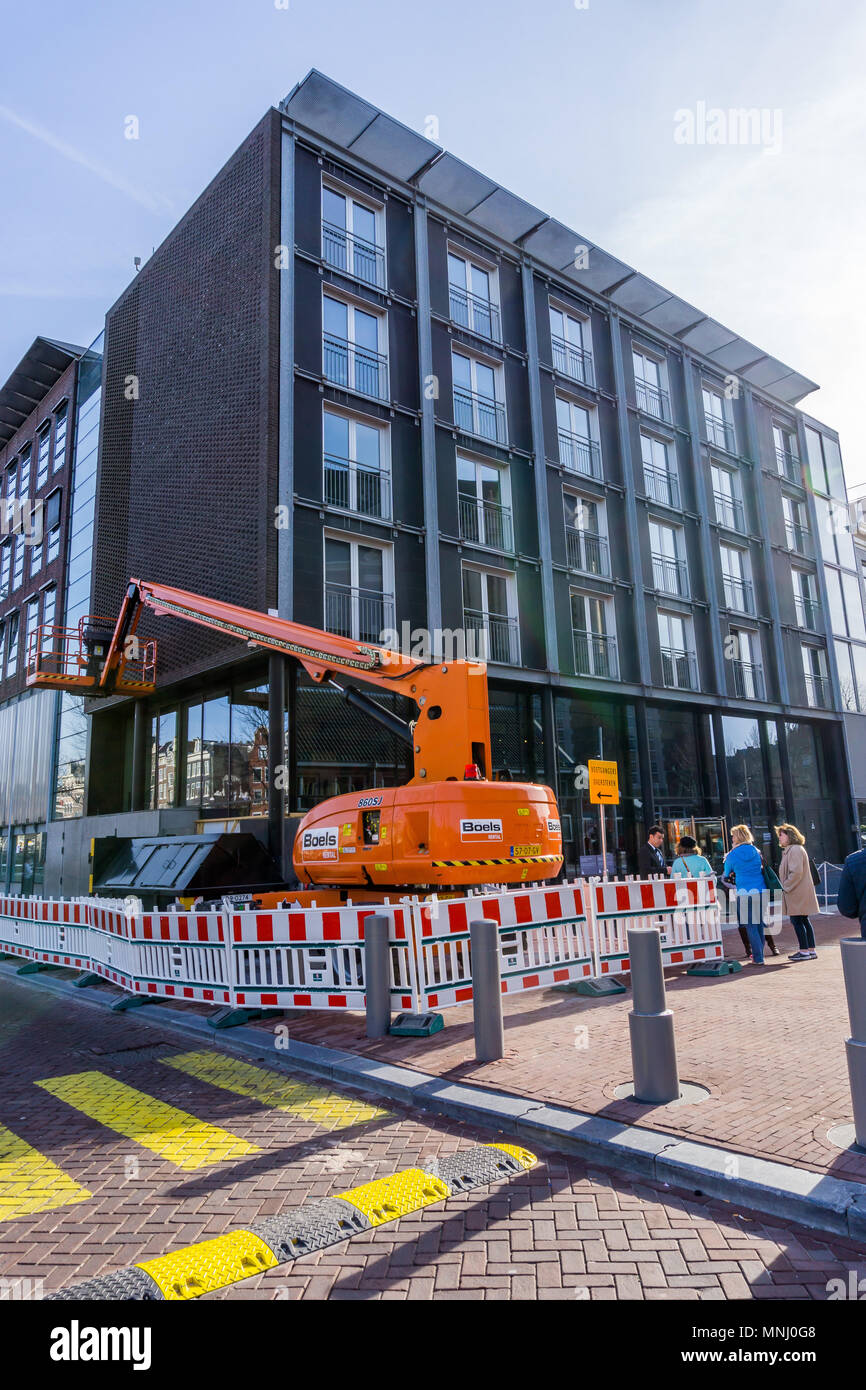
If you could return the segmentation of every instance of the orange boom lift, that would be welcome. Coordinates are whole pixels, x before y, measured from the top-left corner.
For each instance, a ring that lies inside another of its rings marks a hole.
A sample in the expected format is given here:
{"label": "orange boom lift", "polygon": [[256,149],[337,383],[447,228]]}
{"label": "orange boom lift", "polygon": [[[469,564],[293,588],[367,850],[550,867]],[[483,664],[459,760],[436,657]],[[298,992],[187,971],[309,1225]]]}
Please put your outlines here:
{"label": "orange boom lift", "polygon": [[339,684],[345,678],[408,696],[417,706],[417,719],[401,728],[413,748],[414,774],[406,786],[345,794],[322,802],[301,819],[294,844],[294,869],[301,883],[320,889],[367,891],[378,898],[387,890],[442,889],[494,883],[523,883],[556,878],[562,865],[561,827],[554,794],[549,787],[528,783],[490,780],[491,758],[487,676],[484,662],[422,663],[404,654],[163,585],[131,579],[117,620],[88,616],[74,629],[46,627],[33,634],[27,660],[27,685],[76,691],[88,696],[147,696],[156,690],[156,642],[140,643],[135,633],[143,607],[232,635],[250,646],[295,657],[316,683],[336,685],[354,703],[395,729],[401,722],[356,690]]}

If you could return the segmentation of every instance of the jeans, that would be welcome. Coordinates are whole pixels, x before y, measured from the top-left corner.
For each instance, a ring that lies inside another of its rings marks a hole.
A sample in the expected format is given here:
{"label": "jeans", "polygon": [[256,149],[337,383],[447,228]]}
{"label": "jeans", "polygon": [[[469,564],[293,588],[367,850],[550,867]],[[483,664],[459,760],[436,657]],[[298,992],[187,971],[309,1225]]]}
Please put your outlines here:
{"label": "jeans", "polygon": [[762,916],[762,892],[757,891],[746,893],[740,893],[737,898],[739,922],[746,928],[754,962],[762,965],[764,961],[764,940],[765,926]]}
{"label": "jeans", "polygon": [[809,917],[805,915],[792,915],[790,919],[791,924],[795,931],[800,949],[803,951],[815,949],[815,941],[814,932]]}

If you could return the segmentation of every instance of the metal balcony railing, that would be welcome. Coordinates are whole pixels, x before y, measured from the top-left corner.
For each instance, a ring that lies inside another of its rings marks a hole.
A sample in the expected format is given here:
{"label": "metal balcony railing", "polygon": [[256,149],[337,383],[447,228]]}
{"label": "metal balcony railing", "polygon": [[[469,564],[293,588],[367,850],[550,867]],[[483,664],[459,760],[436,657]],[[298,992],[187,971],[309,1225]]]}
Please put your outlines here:
{"label": "metal balcony railing", "polygon": [[479,545],[510,553],[514,550],[512,514],[510,508],[485,500],[461,496],[459,500],[459,530],[461,539]]}
{"label": "metal balcony railing", "polygon": [[805,674],[807,705],[811,708],[831,708],[830,693],[830,682],[827,676],[811,674]]}
{"label": "metal balcony railing", "polygon": [[552,335],[552,352],[554,369],[564,376],[592,387],[595,385],[593,359],[589,352],[556,335]]}
{"label": "metal balcony railing", "polygon": [[704,417],[707,441],[730,452],[735,452],[735,438],[733,426],[728,422],[712,414],[705,412]]}
{"label": "metal balcony railing", "polygon": [[609,546],[607,539],[598,534],[573,527],[566,527],[567,562],[570,568],[585,573],[606,577],[610,576]]}
{"label": "metal balcony railing", "polygon": [[453,391],[455,424],[460,430],[504,445],[507,441],[505,409],[502,403],[483,394],[470,391],[462,387],[455,386]]}
{"label": "metal balcony railing", "polygon": [[394,601],[392,596],[372,590],[330,583],[325,584],[325,629],[329,632],[359,641],[379,643],[385,631],[394,628]]}
{"label": "metal balcony railing", "polygon": [[477,610],[464,609],[464,627],[468,635],[473,634],[473,647],[467,641],[467,651],[472,650],[477,659],[504,664],[520,665],[519,627],[517,619],[508,616],[488,614]]}
{"label": "metal balcony railing", "polygon": [[458,286],[449,284],[450,316],[453,323],[497,344],[502,341],[499,308],[489,300],[473,294]]}
{"label": "metal balcony railing", "polygon": [[644,463],[643,468],[645,484],[647,495],[655,501],[677,509],[681,508],[681,497],[678,477],[669,471]]}
{"label": "metal balcony railing", "polygon": [[364,348],[348,340],[325,333],[323,337],[323,373],[327,380],[347,389],[382,400],[387,400],[389,395],[387,356],[369,349]]}
{"label": "metal balcony railing", "polygon": [[726,573],[723,577],[725,603],[727,607],[738,612],[753,614],[755,610],[754,591],[752,582],[744,578],[737,578]]}
{"label": "metal balcony railing", "polygon": [[322,258],[328,264],[358,280],[381,289],[385,288],[385,254],[382,248],[334,224],[322,221]]}
{"label": "metal balcony railing", "polygon": [[602,635],[584,630],[573,630],[573,642],[575,670],[576,674],[611,679],[618,679],[619,675],[617,645],[615,636]]}
{"label": "metal balcony railing", "polygon": [[671,421],[670,395],[664,390],[639,378],[635,378],[636,403],[639,409],[655,418],[667,421]]}
{"label": "metal balcony railing", "polygon": [[820,630],[822,623],[820,602],[816,599],[795,593],[795,608],[798,625],[809,630]]}
{"label": "metal balcony railing", "polygon": [[389,519],[391,514],[390,478],[387,473],[364,466],[356,461],[326,454],[324,460],[324,501],[328,505],[378,519]]}
{"label": "metal balcony railing", "polygon": [[602,477],[600,450],[598,443],[589,438],[560,429],[558,433],[560,463],[565,469],[598,479]]}
{"label": "metal balcony railing", "polygon": [[765,689],[763,667],[759,664],[736,660],[732,663],[734,691],[736,698],[761,700],[765,699]]}
{"label": "metal balcony railing", "polygon": [[663,592],[685,598],[689,596],[689,581],[687,564],[685,560],[677,559],[653,552],[652,557],[654,587]]}
{"label": "metal balcony railing", "polygon": [[662,647],[661,652],[663,685],[667,688],[694,690],[698,689],[696,657],[693,653],[685,650]]}
{"label": "metal balcony railing", "polygon": [[812,547],[811,534],[807,527],[795,522],[786,521],[786,536],[789,550],[805,557],[812,556]]}
{"label": "metal balcony railing", "polygon": [[743,503],[738,499],[732,498],[724,493],[714,492],[714,503],[717,522],[728,529],[742,535],[745,531],[745,520]]}
{"label": "metal balcony railing", "polygon": [[797,455],[786,449],[775,449],[777,467],[779,474],[795,484],[802,485],[802,472],[800,459]]}

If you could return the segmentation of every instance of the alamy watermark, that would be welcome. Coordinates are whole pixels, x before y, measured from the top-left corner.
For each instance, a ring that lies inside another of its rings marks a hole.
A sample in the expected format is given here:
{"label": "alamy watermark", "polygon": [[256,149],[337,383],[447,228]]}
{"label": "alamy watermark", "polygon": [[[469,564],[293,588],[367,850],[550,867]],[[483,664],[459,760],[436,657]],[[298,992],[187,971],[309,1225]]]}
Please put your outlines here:
{"label": "alamy watermark", "polygon": [[674,142],[683,145],[745,146],[760,147],[771,153],[779,153],[782,145],[783,115],[781,108],[731,108],[709,107],[705,101],[699,99],[694,109],[680,108],[674,114]]}
{"label": "alamy watermark", "polygon": [[24,538],[25,544],[36,545],[42,543],[44,526],[44,504],[41,499],[7,498],[0,503],[0,536],[19,535]]}

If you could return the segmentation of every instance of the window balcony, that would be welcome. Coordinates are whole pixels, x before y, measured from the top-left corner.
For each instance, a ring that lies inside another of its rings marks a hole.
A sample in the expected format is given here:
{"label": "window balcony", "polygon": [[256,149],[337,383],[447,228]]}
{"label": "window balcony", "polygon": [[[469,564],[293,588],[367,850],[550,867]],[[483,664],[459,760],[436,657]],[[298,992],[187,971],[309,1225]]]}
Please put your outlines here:
{"label": "window balcony", "polygon": [[462,431],[505,446],[507,440],[505,408],[501,402],[482,394],[470,391],[463,387],[455,386],[453,391],[455,424]]}
{"label": "window balcony", "polygon": [[609,635],[603,635],[583,630],[573,630],[574,661],[576,674],[609,679],[619,679],[617,644],[616,638]]}
{"label": "window balcony", "polygon": [[672,419],[669,394],[664,390],[637,377],[635,381],[636,402],[639,409],[645,413],[663,421],[668,421]]}
{"label": "window balcony", "polygon": [[743,503],[738,499],[732,498],[724,493],[714,492],[714,503],[717,522],[728,529],[741,535],[745,533],[745,520]]}
{"label": "window balcony", "polygon": [[686,561],[659,554],[653,552],[652,557],[654,587],[663,592],[683,598],[689,598],[689,584],[688,569]]}
{"label": "window balcony", "polygon": [[499,504],[479,499],[461,496],[459,500],[459,528],[460,538],[467,542],[509,553],[514,552],[512,510]]}
{"label": "window balcony", "polygon": [[738,578],[725,574],[723,577],[725,604],[728,608],[741,613],[754,614],[755,610],[754,591],[752,581],[742,578]]}
{"label": "window balcony", "polygon": [[591,387],[595,386],[593,358],[589,352],[556,335],[552,335],[552,356],[554,369],[562,375]]}
{"label": "window balcony", "polygon": [[786,521],[786,537],[789,550],[804,557],[812,557],[812,547],[811,534],[807,528],[797,522]]}
{"label": "window balcony", "polygon": [[821,606],[818,600],[798,594],[796,594],[794,599],[798,626],[813,631],[820,631],[822,627]]}
{"label": "window balcony", "polygon": [[655,501],[677,509],[681,509],[681,497],[678,477],[669,471],[644,463],[643,468],[646,492],[648,497]]}
{"label": "window balcony", "polygon": [[704,417],[707,442],[722,448],[731,453],[735,452],[735,436],[733,426],[728,422],[706,412]]}
{"label": "window balcony", "polygon": [[345,339],[325,333],[323,337],[323,374],[327,380],[340,387],[381,400],[387,400],[389,396],[388,371],[388,361],[384,355]]}
{"label": "window balcony", "polygon": [[570,471],[598,479],[602,477],[600,450],[598,443],[589,438],[560,429],[558,433],[560,462],[562,467]]}
{"label": "window balcony", "polygon": [[385,472],[367,467],[353,460],[326,454],[324,460],[324,500],[326,505],[377,519],[389,519],[391,515],[390,476]]}
{"label": "window balcony", "polygon": [[475,610],[464,609],[464,627],[467,634],[474,634],[472,648],[467,641],[467,652],[472,650],[477,659],[503,664],[520,665],[520,652],[518,620],[512,617],[490,614]]}
{"label": "window balcony", "polygon": [[456,325],[488,340],[498,343],[502,342],[500,315],[498,307],[489,300],[472,294],[460,287],[450,284],[449,288],[450,312],[451,321]]}
{"label": "window balcony", "polygon": [[327,264],[364,283],[380,289],[385,289],[385,254],[383,249],[327,221],[322,222],[322,258]]}
{"label": "window balcony", "polygon": [[735,660],[732,664],[734,692],[736,697],[741,699],[764,700],[765,696],[765,687],[763,670],[762,665]]}
{"label": "window balcony", "polygon": [[775,453],[778,473],[795,484],[802,486],[803,480],[801,463],[799,457],[794,453],[786,449],[776,449]]}
{"label": "window balcony", "polygon": [[662,647],[661,651],[663,684],[666,688],[692,690],[698,690],[697,672],[697,663],[694,653],[685,650]]}
{"label": "window balcony", "polygon": [[393,596],[376,591],[331,583],[325,583],[325,629],[329,632],[361,642],[380,643],[386,630],[395,628]]}
{"label": "window balcony", "polygon": [[831,693],[830,682],[827,676],[806,673],[805,678],[807,702],[809,708],[831,709]]}
{"label": "window balcony", "polygon": [[570,568],[583,573],[606,577],[610,576],[609,546],[607,539],[598,534],[573,527],[566,527],[567,562]]}

